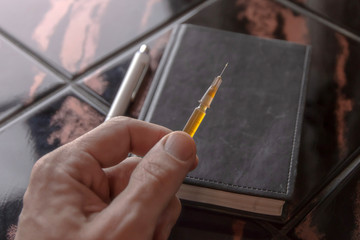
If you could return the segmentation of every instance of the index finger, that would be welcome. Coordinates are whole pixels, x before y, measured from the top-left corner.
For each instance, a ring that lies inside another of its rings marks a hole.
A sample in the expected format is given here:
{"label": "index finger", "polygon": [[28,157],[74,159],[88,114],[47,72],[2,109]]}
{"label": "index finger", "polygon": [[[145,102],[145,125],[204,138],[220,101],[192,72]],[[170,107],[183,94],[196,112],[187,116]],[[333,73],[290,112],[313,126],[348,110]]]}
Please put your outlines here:
{"label": "index finger", "polygon": [[77,147],[86,152],[96,159],[103,168],[109,167],[115,165],[127,157],[129,153],[133,153],[139,156],[145,155],[160,139],[171,131],[165,127],[135,119],[124,117],[116,117],[107,121],[96,128],[77,139],[74,143]]}

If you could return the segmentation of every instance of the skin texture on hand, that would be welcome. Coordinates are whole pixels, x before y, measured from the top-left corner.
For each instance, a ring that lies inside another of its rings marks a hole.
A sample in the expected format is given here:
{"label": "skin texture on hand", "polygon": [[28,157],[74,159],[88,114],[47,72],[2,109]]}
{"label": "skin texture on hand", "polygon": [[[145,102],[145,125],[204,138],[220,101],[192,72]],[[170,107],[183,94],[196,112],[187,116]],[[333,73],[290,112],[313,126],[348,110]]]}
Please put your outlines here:
{"label": "skin texture on hand", "polygon": [[[36,162],[31,175],[29,185],[24,197],[24,203],[15,240],[68,239],[167,239],[180,213],[181,205],[175,195],[187,173],[196,167],[197,163],[196,148],[194,141],[188,134],[181,132],[173,132],[161,126],[123,117],[117,117],[106,122],[90,132],[46,155]],[[141,157],[127,157],[129,153],[133,153]]]}

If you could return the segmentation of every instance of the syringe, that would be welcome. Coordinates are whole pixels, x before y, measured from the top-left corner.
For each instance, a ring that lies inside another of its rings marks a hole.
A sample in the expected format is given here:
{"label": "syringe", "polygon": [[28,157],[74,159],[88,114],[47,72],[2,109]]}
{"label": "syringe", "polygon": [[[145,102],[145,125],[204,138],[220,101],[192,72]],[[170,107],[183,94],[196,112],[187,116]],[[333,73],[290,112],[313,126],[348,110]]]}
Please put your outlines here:
{"label": "syringe", "polygon": [[222,81],[222,77],[221,77],[228,64],[227,62],[220,74],[220,75],[215,78],[212,83],[203,96],[199,101],[199,106],[195,108],[192,114],[188,120],[183,130],[183,131],[187,133],[192,137],[193,137],[198,128],[206,114],[206,109],[209,108],[212,101]]}

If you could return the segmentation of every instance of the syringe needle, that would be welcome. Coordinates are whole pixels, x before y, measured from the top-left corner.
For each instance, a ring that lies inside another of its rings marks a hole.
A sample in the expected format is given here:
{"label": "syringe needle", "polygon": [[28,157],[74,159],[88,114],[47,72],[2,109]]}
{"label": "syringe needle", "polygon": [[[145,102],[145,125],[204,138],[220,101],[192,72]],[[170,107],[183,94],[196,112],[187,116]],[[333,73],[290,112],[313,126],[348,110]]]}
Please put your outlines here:
{"label": "syringe needle", "polygon": [[227,68],[228,64],[229,63],[226,63],[222,71],[219,76],[221,77],[226,68]]}
{"label": "syringe needle", "polygon": [[192,138],[201,123],[206,113],[206,109],[209,108],[212,101],[222,81],[222,77],[221,77],[228,64],[228,62],[223,69],[220,75],[215,78],[212,83],[203,96],[199,101],[200,105],[194,109],[193,113],[192,114],[188,120],[183,130],[183,131],[188,133]]}

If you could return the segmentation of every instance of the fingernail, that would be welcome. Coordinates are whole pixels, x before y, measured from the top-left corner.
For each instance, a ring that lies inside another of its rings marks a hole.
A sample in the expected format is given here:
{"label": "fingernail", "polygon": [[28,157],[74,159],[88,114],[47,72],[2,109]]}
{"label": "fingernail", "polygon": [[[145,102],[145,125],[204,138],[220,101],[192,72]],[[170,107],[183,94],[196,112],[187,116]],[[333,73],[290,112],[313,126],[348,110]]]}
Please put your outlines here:
{"label": "fingernail", "polygon": [[190,158],[194,158],[194,156],[196,151],[195,149],[195,145],[193,140],[190,136],[185,133],[178,132],[174,132],[170,134],[169,134],[166,140],[164,148],[166,152],[167,152],[174,157],[180,160],[185,161],[189,160]]}

